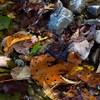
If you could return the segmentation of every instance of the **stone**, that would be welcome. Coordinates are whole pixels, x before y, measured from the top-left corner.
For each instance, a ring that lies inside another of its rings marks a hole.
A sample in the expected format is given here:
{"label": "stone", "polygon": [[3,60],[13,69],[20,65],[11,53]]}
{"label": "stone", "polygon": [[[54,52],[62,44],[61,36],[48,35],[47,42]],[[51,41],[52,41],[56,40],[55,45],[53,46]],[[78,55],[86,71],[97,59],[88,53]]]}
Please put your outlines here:
{"label": "stone", "polygon": [[90,5],[92,6],[88,6],[87,11],[92,14],[92,15],[97,16],[100,14],[100,5]]}
{"label": "stone", "polygon": [[89,25],[94,25],[99,26],[100,24],[100,20],[98,19],[88,19],[90,20],[86,20],[84,24]]}
{"label": "stone", "polygon": [[85,0],[70,0],[69,7],[74,13],[81,13],[83,9],[84,9],[86,4]]}
{"label": "stone", "polygon": [[49,24],[48,22],[48,27],[50,32],[54,32],[59,35],[63,33],[64,29],[67,28],[68,25],[72,23],[70,22],[72,22],[74,18],[73,17],[73,13],[71,11],[64,7],[59,8],[55,9],[53,13],[51,14]]}

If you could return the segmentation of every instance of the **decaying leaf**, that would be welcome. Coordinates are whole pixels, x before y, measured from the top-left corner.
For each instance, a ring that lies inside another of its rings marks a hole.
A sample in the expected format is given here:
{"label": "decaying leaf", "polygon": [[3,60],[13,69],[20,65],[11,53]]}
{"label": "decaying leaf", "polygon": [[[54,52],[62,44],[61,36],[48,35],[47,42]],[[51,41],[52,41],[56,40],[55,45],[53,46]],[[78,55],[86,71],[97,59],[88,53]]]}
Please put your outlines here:
{"label": "decaying leaf", "polygon": [[14,68],[11,72],[12,77],[17,80],[19,80],[28,79],[30,76],[30,68],[26,66],[24,67],[18,67]]}
{"label": "decaying leaf", "polygon": [[29,54],[29,47],[30,49],[33,45],[34,44],[38,41],[37,37],[33,35],[32,37],[32,35],[27,33],[23,31],[20,31],[16,33],[12,36],[9,36],[3,39],[5,40],[2,41],[2,45],[5,47],[4,50],[6,53],[7,54],[11,53],[13,50],[14,48],[16,51],[16,52],[24,54]]}
{"label": "decaying leaf", "polygon": [[89,91],[85,88],[81,94],[83,98],[83,100],[96,100],[98,99],[94,96],[90,95]]}
{"label": "decaying leaf", "polygon": [[5,45],[6,43],[6,48],[4,48],[4,51],[8,51],[9,47],[10,47],[14,44],[25,40],[30,40],[32,37],[32,35],[27,35],[23,32],[25,34],[23,34],[19,32],[18,33],[13,35],[14,36],[10,36],[7,38],[6,36]]}
{"label": "decaying leaf", "polygon": [[7,67],[8,65],[7,66],[7,61],[11,61],[9,60],[11,59],[5,56],[0,56],[0,67]]}
{"label": "decaying leaf", "polygon": [[49,87],[44,81],[44,93],[48,96],[53,100],[59,100],[59,98],[57,94],[57,92],[54,92],[53,87]]}
{"label": "decaying leaf", "polygon": [[[68,99],[75,100],[96,100],[98,99],[94,96],[92,96],[86,88],[82,88],[78,87],[80,89],[78,90],[74,88],[70,88],[65,95],[66,95],[64,99],[65,100],[70,100]],[[79,96],[79,94],[80,94],[80,95]]]}
{"label": "decaying leaf", "polygon": [[78,76],[81,80],[85,82],[91,87],[97,88],[95,87],[100,84],[100,74],[94,73],[96,72],[91,72],[89,69],[85,68],[83,69],[85,70],[80,71],[80,74],[79,72]]}
{"label": "decaying leaf", "polygon": [[44,54],[46,55],[42,55],[37,58],[33,58],[31,61],[30,67],[31,65],[31,70],[32,78],[35,80],[37,84],[43,86],[44,82],[45,82],[49,85],[51,85],[55,83],[63,82],[64,81],[60,78],[59,74],[62,74],[64,72],[60,71],[65,69],[65,66],[60,64],[54,65],[52,67],[52,64],[55,60],[53,57],[48,54]]}
{"label": "decaying leaf", "polygon": [[[32,77],[36,82],[38,85],[43,86],[44,82],[49,85],[52,85],[61,83],[65,82],[60,76],[61,74],[65,74],[66,72],[67,71],[68,71],[73,67],[79,64],[80,64],[81,61],[80,60],[74,53],[70,53],[68,57],[68,61],[69,62],[65,63],[60,62],[54,65],[52,65],[55,61],[55,60],[52,56],[48,54],[42,55],[37,58],[33,58],[31,61],[30,65],[31,67],[31,71]],[[73,60],[71,59],[76,58]]]}

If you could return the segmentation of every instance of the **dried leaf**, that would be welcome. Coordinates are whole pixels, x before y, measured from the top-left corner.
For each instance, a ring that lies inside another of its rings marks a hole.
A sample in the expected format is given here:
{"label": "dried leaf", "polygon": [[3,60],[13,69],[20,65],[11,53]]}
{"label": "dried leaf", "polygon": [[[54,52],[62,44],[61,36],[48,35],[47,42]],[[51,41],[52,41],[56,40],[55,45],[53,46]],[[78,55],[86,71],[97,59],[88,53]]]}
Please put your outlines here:
{"label": "dried leaf", "polygon": [[94,96],[90,95],[89,91],[86,89],[85,88],[81,94],[83,98],[83,100],[96,100],[98,99]]}
{"label": "dried leaf", "polygon": [[28,34],[30,35],[20,34],[15,34],[12,36],[8,37],[6,41],[5,42],[7,47],[3,49],[5,50],[3,51],[8,51],[9,50],[9,46],[10,48],[13,44],[26,40],[31,40],[32,36],[33,35]]}
{"label": "dried leaf", "polygon": [[64,81],[70,84],[78,84],[80,82],[77,82],[67,79],[60,75],[63,80],[66,80]]}
{"label": "dried leaf", "polygon": [[5,56],[0,56],[0,67],[8,67],[7,62],[7,61],[11,61],[9,60],[11,59]]}
{"label": "dried leaf", "polygon": [[[79,64],[80,64],[81,61],[80,60],[76,54],[74,53],[70,53],[68,57],[68,62],[66,63],[58,62],[57,64],[53,65],[52,64],[54,63],[55,59],[53,57],[48,54],[42,55],[37,58],[33,58],[31,61],[30,65],[31,67],[31,71],[32,77],[36,82],[37,84],[43,86],[44,82],[49,85],[52,85],[61,83],[65,82],[60,76],[61,74],[65,74],[67,70],[68,71],[72,69],[71,68]],[[74,57],[74,61],[73,59]]]}
{"label": "dried leaf", "polygon": [[30,68],[26,66],[24,67],[18,67],[14,68],[11,72],[12,77],[17,80],[19,80],[28,79],[30,76]]}
{"label": "dried leaf", "polygon": [[63,74],[64,73],[63,70],[65,70],[65,66],[61,64],[53,65],[52,67],[52,64],[55,60],[53,57],[48,54],[44,54],[46,55],[42,55],[37,58],[33,58],[31,61],[30,67],[31,65],[31,71],[32,77],[36,82],[37,84],[43,86],[44,82],[45,82],[49,85],[56,84],[57,83],[64,82],[59,75],[59,74]]}
{"label": "dried leaf", "polygon": [[[60,100],[57,94],[59,93],[54,92],[53,87],[52,88],[50,87],[44,82],[44,93],[48,96],[53,100]],[[54,87],[55,87],[55,86],[54,85]]]}
{"label": "dried leaf", "polygon": [[12,36],[9,36],[3,39],[5,40],[2,41],[2,45],[5,47],[4,50],[7,56],[8,55],[13,51],[14,48],[16,51],[16,52],[24,54],[29,54],[29,50],[33,45],[34,44],[38,41],[37,37],[33,35],[32,37],[32,35],[27,33],[23,31],[20,31],[16,33]]}

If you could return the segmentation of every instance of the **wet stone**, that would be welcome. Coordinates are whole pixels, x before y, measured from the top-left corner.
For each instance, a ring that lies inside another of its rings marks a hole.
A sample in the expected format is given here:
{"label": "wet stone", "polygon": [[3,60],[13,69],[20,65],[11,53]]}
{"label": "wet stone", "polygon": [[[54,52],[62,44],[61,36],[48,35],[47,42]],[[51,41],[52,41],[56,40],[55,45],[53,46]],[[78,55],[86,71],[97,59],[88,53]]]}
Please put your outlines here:
{"label": "wet stone", "polygon": [[62,33],[63,33],[64,29],[67,28],[68,25],[72,22],[74,18],[73,17],[73,13],[69,10],[64,7],[60,8],[58,8],[54,10],[50,17],[50,20],[48,24],[49,31],[53,32],[57,32],[55,33],[59,35]]}
{"label": "wet stone", "polygon": [[83,9],[84,9],[86,4],[85,5],[85,0],[70,0],[69,7],[74,13],[81,13]]}
{"label": "wet stone", "polygon": [[88,6],[87,11],[92,14],[92,15],[97,16],[100,14],[100,5],[91,5],[93,6]]}

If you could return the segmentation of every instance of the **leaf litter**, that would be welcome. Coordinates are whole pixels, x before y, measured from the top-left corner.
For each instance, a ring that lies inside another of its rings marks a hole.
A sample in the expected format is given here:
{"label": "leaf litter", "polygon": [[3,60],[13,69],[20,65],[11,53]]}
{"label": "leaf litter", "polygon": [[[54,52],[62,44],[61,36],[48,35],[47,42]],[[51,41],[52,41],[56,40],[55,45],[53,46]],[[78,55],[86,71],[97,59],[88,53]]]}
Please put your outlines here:
{"label": "leaf litter", "polygon": [[[32,100],[91,100],[99,100],[100,96],[100,36],[99,38],[100,32],[100,10],[93,5],[97,5],[99,8],[100,2],[99,0],[93,1],[95,0],[75,0],[77,1],[72,0],[68,1],[69,0],[10,0],[4,1],[6,0],[1,0],[0,3],[0,45],[0,91],[1,89],[0,95],[0,99],[17,100],[25,99]],[[92,12],[94,8],[95,12]]]}

